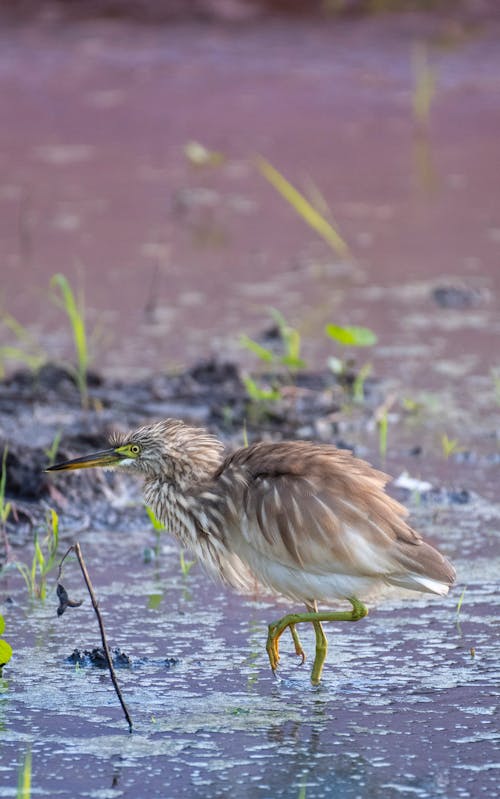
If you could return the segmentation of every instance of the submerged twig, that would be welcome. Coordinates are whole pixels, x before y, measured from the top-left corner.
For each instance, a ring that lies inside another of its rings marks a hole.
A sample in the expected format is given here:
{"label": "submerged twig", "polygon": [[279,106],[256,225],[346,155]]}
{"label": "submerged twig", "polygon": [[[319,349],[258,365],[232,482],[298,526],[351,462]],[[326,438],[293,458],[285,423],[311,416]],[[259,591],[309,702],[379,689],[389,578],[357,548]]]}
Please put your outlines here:
{"label": "submerged twig", "polygon": [[59,581],[61,574],[64,561],[71,551],[75,553],[87,587],[98,622],[100,630],[103,649],[113,685],[131,732],[133,725],[128,709],[122,695],[117,679],[113,664],[102,617],[99,608],[98,603],[91,580],[86,567],[79,543],[77,542],[69,547],[60,562],[58,576],[58,587],[57,591],[60,602],[58,609],[58,615],[62,615],[67,607],[77,607],[82,603],[70,600],[66,591]]}

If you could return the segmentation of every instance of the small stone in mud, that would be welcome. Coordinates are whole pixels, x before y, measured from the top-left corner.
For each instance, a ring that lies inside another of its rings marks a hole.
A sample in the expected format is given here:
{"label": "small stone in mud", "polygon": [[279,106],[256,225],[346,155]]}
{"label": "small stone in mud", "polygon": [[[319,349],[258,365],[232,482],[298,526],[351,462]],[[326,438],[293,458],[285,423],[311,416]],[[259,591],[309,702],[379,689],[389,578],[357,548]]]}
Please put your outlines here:
{"label": "small stone in mud", "polygon": [[[107,662],[105,653],[102,647],[96,647],[90,651],[75,649],[71,655],[65,661],[82,667],[93,666],[100,668],[107,668]],[[111,653],[113,666],[116,668],[124,668],[131,667],[132,663],[130,657],[119,649],[115,648]]]}
{"label": "small stone in mud", "polygon": [[224,383],[230,381],[240,382],[238,367],[233,362],[220,362],[214,359],[200,362],[190,369],[189,374],[198,382],[204,384]]}
{"label": "small stone in mud", "polygon": [[476,307],[480,302],[481,298],[479,293],[475,290],[466,287],[452,286],[442,286],[434,289],[432,293],[434,300],[440,307],[450,309],[461,310]]}
{"label": "small stone in mud", "polygon": [[467,504],[470,500],[470,492],[465,489],[461,489],[463,490],[451,491],[448,492],[450,501],[456,504]]}

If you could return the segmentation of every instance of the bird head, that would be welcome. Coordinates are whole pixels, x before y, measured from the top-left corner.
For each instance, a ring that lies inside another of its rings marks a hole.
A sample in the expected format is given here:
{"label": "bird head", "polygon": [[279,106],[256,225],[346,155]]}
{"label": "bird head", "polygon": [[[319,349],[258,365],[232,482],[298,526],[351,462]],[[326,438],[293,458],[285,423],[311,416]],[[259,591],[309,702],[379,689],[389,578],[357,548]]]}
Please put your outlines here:
{"label": "bird head", "polygon": [[200,428],[190,427],[178,420],[168,419],[161,422],[144,426],[129,434],[116,434],[111,438],[111,448],[59,463],[47,468],[48,472],[97,467],[111,469],[120,468],[141,473],[149,480],[158,479],[174,483],[183,489],[194,483],[209,479],[219,466],[222,460],[223,446],[216,438]]}

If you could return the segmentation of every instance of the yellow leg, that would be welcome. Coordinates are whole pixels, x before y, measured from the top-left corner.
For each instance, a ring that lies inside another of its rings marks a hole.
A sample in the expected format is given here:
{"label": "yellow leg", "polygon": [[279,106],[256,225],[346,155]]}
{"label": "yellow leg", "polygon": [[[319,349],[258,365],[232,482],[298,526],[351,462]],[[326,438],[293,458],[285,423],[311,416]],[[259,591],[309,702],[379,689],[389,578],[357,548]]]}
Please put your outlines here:
{"label": "yellow leg", "polygon": [[286,628],[290,627],[295,643],[295,636],[293,630],[296,624],[304,622],[312,622],[314,627],[316,638],[316,653],[311,678],[313,684],[319,684],[323,667],[327,652],[327,640],[321,625],[321,621],[357,621],[365,617],[368,613],[367,607],[353,596],[350,600],[352,607],[352,611],[342,611],[318,612],[316,604],[306,605],[308,612],[299,614],[288,614],[278,621],[269,625],[266,647],[272,670],[276,671],[279,661],[279,639]]}

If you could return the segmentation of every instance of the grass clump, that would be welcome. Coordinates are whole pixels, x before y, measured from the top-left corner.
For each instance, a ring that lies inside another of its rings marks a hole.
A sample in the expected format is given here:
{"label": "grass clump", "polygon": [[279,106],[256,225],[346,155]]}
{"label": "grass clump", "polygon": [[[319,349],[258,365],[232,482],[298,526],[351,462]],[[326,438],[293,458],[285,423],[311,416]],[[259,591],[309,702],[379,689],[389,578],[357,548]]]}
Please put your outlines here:
{"label": "grass clump", "polygon": [[269,404],[281,400],[281,386],[285,383],[290,382],[297,371],[306,367],[306,362],[301,356],[301,337],[300,332],[289,324],[283,315],[277,310],[272,307],[269,311],[277,329],[279,338],[279,352],[263,345],[243,333],[238,340],[241,346],[255,355],[261,363],[269,366],[274,374],[270,385],[263,385],[261,381],[248,375],[243,375],[242,379],[249,399],[252,405],[252,412],[256,420],[267,413],[269,409]]}
{"label": "grass clump", "polygon": [[5,526],[11,510],[11,503],[5,501],[6,480],[7,474],[6,467],[6,463],[8,452],[8,447],[5,445],[2,457],[2,463],[0,477],[0,523],[2,530],[5,530]]}
{"label": "grass clump", "polygon": [[281,312],[273,308],[269,308],[269,312],[277,328],[280,340],[280,348],[283,354],[278,354],[272,349],[264,346],[244,334],[240,335],[239,342],[241,346],[256,355],[259,360],[274,367],[284,367],[292,373],[307,366],[306,362],[301,357],[301,337],[300,332],[289,324]]}
{"label": "grass clump", "polygon": [[454,454],[460,453],[465,451],[465,447],[461,446],[458,439],[450,439],[446,433],[443,433],[440,438],[441,449],[443,457],[447,460]]}
{"label": "grass clump", "polygon": [[56,563],[59,540],[59,521],[58,514],[53,508],[47,513],[45,537],[41,543],[37,532],[35,532],[34,541],[34,554],[32,559],[31,566],[17,561],[15,565],[23,578],[31,598],[37,598],[44,601],[47,595],[47,576],[54,567]]}

